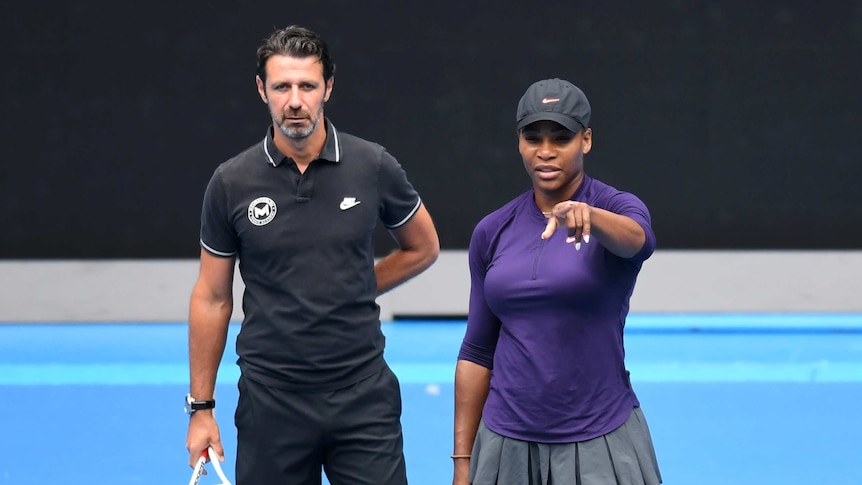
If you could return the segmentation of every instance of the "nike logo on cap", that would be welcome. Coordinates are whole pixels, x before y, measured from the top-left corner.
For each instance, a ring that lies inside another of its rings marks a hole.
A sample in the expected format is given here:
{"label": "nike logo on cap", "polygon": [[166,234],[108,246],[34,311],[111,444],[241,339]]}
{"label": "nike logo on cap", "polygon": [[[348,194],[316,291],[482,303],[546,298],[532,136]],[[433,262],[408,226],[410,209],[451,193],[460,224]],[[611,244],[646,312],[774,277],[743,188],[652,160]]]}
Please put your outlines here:
{"label": "nike logo on cap", "polygon": [[558,98],[550,98],[544,97],[541,102],[544,104],[558,102],[561,100]]}
{"label": "nike logo on cap", "polygon": [[341,210],[347,210],[359,204],[361,202],[356,200],[356,198],[352,197],[346,197],[341,201],[340,206],[339,206]]}

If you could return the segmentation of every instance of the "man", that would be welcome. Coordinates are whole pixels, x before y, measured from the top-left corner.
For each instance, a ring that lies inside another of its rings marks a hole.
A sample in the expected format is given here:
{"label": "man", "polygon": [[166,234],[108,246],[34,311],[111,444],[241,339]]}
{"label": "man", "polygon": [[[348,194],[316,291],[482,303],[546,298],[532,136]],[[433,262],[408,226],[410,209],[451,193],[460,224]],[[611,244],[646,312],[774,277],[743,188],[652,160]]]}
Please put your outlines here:
{"label": "man", "polygon": [[[233,267],[237,257],[246,288],[243,300],[244,319],[236,343],[241,376],[238,384],[236,484],[241,485],[271,483],[320,484],[322,468],[331,484],[406,484],[400,419],[401,403],[399,383],[383,359],[383,343],[376,297],[428,268],[438,258],[439,242],[431,217],[397,161],[381,146],[336,130],[323,111],[332,93],[335,67],[324,40],[306,28],[292,26],[273,32],[258,48],[257,88],[274,121],[264,139],[218,167],[207,187],[202,213],[200,273],[191,297],[189,327],[190,394],[187,398],[191,411],[187,441],[191,466],[209,445],[222,461],[224,453],[213,412],[216,375],[223,354],[232,304]],[[400,247],[374,265],[373,235],[379,217]]]}

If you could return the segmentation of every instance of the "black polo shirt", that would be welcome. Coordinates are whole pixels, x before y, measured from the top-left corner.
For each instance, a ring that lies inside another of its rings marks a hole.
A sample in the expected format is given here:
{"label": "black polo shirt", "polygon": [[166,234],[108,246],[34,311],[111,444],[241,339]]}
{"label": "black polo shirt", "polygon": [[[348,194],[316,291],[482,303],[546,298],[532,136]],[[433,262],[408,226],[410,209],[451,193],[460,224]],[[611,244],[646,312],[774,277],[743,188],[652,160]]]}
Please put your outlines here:
{"label": "black polo shirt", "polygon": [[328,390],[347,386],[382,368],[384,341],[380,326],[376,279],[374,272],[373,238],[378,218],[388,229],[397,228],[409,220],[420,206],[420,199],[397,160],[379,145],[336,130],[329,120],[324,120],[327,133],[324,149],[303,173],[274,146],[271,127],[264,140],[218,166],[207,187],[202,208],[201,246],[213,255],[239,258],[240,272],[246,287],[243,297],[244,320],[237,341],[238,364],[246,377],[270,386],[291,389]]}

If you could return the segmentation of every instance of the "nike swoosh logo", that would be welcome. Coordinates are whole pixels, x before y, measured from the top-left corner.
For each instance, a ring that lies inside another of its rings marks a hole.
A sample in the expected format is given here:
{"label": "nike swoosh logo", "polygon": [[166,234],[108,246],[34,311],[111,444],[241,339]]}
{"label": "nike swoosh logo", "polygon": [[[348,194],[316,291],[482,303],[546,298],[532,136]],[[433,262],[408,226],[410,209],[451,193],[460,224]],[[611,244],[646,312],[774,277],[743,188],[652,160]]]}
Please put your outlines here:
{"label": "nike swoosh logo", "polygon": [[341,202],[339,206],[341,210],[347,210],[358,205],[362,201],[357,201],[354,199],[346,199]]}
{"label": "nike swoosh logo", "polygon": [[558,102],[561,100],[558,98],[549,98],[545,97],[547,98],[543,98],[541,102],[544,104],[552,103],[554,102]]}

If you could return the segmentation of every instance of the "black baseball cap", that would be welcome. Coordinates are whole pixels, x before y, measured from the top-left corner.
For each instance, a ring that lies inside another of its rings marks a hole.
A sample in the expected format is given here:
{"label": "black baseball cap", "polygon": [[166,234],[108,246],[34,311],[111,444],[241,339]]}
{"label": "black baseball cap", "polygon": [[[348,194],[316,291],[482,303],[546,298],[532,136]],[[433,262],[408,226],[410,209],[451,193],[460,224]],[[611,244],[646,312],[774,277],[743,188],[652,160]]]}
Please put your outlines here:
{"label": "black baseball cap", "polygon": [[531,123],[542,120],[550,120],[558,123],[575,133],[583,129],[588,128],[591,115],[591,107],[583,91],[568,81],[557,78],[553,78],[534,82],[526,91],[519,101],[516,118],[518,131]]}

